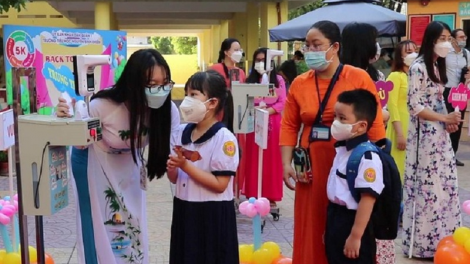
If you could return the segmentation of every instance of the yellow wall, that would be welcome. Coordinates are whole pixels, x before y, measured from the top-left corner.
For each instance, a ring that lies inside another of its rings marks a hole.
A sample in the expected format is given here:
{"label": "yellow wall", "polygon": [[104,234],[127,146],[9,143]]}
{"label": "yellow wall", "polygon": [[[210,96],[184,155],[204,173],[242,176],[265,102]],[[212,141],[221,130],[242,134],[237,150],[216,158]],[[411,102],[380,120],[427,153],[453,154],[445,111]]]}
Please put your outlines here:
{"label": "yellow wall", "polygon": [[[470,1],[450,0],[431,0],[427,6],[423,6],[421,3],[421,0],[408,0],[408,4],[407,9],[408,15],[416,15],[420,14],[424,15],[443,14],[450,14],[448,13],[456,14],[456,18],[455,23],[456,28],[462,28],[462,17],[459,16],[459,2],[468,2]],[[409,36],[408,28],[409,24],[409,18],[408,16],[407,31],[407,35]],[[463,17],[463,19],[470,19],[470,15],[469,17]]]}
{"label": "yellow wall", "polygon": [[[198,71],[197,59],[198,60],[197,54],[192,55],[163,55],[169,66],[171,70],[172,75],[172,79],[176,84],[172,92],[172,99],[181,100],[184,98],[184,85],[190,76]],[[129,58],[134,52],[141,48],[133,47],[129,47],[127,52]]]}
{"label": "yellow wall", "polygon": [[26,3],[26,8],[18,13],[13,7],[8,13],[0,14],[0,26],[5,24],[18,25],[42,26],[51,27],[62,27],[75,28],[78,26],[70,20],[62,16],[62,14],[60,13],[46,2],[39,1],[35,2]]}

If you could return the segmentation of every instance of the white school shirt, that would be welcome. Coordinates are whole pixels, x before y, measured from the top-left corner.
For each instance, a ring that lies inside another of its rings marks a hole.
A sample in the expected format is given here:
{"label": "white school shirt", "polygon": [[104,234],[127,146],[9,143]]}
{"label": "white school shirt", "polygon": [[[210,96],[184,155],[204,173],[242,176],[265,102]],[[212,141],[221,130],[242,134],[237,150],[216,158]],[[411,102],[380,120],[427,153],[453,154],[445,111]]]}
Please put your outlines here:
{"label": "white school shirt", "polygon": [[[450,88],[457,87],[460,82],[461,72],[462,72],[462,68],[469,65],[470,60],[470,56],[469,51],[463,48],[458,53],[452,48],[448,55],[446,57],[446,74],[448,78],[448,82],[445,86],[446,88]],[[466,52],[468,60],[468,63],[466,60],[464,56],[463,52]]]}
{"label": "white school shirt", "polygon": [[[333,202],[333,203],[345,206],[349,209],[353,210],[357,210],[358,204],[351,194],[346,178],[346,166],[353,149],[361,143],[368,141],[367,135],[362,135],[347,141],[336,142],[336,155],[328,178],[327,187],[327,194],[329,201]],[[378,197],[384,188],[383,179],[383,172],[382,163],[379,156],[375,153],[370,152],[362,157],[355,183],[355,188],[358,193],[362,193],[366,192]]]}
{"label": "white school shirt", "polygon": [[195,151],[199,152],[201,159],[192,163],[197,167],[205,171],[210,172],[216,177],[221,176],[231,176],[230,181],[225,191],[221,193],[216,193],[208,189],[192,179],[192,178],[180,169],[178,169],[178,176],[176,186],[175,196],[182,200],[193,202],[218,201],[230,201],[234,199],[233,186],[233,182],[239,162],[238,144],[235,135],[225,128],[221,122],[215,124],[200,138],[192,143],[191,136],[192,132],[196,125],[194,124],[183,124],[179,126],[177,137],[172,145],[181,146],[187,150]]}

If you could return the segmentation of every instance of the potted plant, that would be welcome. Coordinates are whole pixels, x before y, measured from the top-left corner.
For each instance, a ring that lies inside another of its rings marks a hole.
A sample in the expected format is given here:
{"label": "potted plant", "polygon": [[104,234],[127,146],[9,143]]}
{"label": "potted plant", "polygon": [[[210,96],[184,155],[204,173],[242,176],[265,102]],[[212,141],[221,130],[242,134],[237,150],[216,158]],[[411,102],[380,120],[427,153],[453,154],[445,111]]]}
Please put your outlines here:
{"label": "potted plant", "polygon": [[0,151],[0,174],[3,175],[8,174],[8,155],[6,151]]}

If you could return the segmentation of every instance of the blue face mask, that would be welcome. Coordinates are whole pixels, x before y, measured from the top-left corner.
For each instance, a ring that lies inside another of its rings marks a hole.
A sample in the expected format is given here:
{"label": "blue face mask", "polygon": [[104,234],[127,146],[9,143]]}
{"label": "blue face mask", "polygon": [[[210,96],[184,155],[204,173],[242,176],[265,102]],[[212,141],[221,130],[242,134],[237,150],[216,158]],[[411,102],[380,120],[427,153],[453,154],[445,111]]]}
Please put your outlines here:
{"label": "blue face mask", "polygon": [[304,53],[305,61],[307,65],[309,68],[314,70],[321,71],[325,70],[329,65],[331,62],[331,60],[327,60],[326,58],[326,54],[329,50],[331,47],[328,50],[324,51],[309,51]]}

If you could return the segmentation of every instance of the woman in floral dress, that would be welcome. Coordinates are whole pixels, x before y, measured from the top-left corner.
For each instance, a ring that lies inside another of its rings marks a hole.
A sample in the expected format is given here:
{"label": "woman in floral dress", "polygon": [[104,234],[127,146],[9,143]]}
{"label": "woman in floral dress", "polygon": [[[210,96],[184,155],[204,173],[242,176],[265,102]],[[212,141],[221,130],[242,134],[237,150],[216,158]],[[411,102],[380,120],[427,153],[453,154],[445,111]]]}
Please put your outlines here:
{"label": "woman in floral dress", "polygon": [[[154,49],[145,49],[134,52],[129,59],[120,77],[114,86],[95,94],[89,106],[90,116],[100,118],[102,126],[102,139],[86,148],[73,148],[71,159],[72,170],[76,188],[77,214],[77,252],[79,263],[94,264],[150,264],[145,193],[147,177],[151,180],[166,173],[166,161],[170,152],[170,138],[173,130],[178,128],[180,120],[178,110],[171,100],[170,93],[173,85],[169,68],[167,63],[160,53]],[[68,106],[61,98],[57,110],[57,116],[62,117],[67,116]],[[149,145],[148,158],[151,161],[146,164],[143,154],[146,145]]]}
{"label": "woman in floral dress", "polygon": [[427,26],[420,51],[419,56],[410,67],[409,74],[408,108],[410,112],[410,119],[406,149],[406,160],[404,180],[404,201],[402,249],[406,255],[418,258],[433,258],[438,242],[446,236],[451,235],[456,228],[461,225],[461,218],[459,204],[456,162],[448,133],[457,130],[461,117],[460,112],[447,113],[443,96],[444,86],[447,82],[445,58],[451,47],[450,41],[451,37],[449,26],[445,23],[434,21]]}

